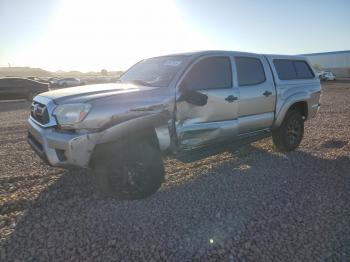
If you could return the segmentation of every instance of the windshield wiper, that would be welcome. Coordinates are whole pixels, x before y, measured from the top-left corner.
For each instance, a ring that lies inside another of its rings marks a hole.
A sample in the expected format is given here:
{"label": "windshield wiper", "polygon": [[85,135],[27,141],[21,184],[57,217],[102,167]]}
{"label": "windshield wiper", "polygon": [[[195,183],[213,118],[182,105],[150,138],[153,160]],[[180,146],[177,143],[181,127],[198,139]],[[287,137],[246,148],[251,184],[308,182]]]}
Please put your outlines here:
{"label": "windshield wiper", "polygon": [[151,84],[143,80],[128,80],[130,81],[126,81],[122,83],[130,83],[137,84],[145,86],[152,86]]}

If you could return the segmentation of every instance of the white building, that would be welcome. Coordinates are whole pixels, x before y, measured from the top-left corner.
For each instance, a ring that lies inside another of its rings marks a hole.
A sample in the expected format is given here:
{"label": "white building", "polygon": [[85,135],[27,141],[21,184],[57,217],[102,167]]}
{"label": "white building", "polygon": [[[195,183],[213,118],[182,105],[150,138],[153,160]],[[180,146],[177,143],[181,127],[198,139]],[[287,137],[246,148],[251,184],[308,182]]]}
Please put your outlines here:
{"label": "white building", "polygon": [[314,67],[324,70],[326,70],[330,71],[334,73],[339,77],[350,77],[350,50],[346,51],[344,51],[326,52],[322,53],[304,54],[309,60]]}

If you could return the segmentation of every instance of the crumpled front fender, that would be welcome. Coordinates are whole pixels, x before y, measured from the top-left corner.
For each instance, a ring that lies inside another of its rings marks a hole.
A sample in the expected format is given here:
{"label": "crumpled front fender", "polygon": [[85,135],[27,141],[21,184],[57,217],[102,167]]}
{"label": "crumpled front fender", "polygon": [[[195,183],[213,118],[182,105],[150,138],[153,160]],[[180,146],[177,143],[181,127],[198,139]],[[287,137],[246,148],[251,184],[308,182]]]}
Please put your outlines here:
{"label": "crumpled front fender", "polygon": [[170,114],[166,112],[161,113],[157,114],[152,113],[152,114],[145,115],[132,119],[117,124],[104,130],[103,133],[97,143],[98,144],[102,144],[114,142],[135,133],[144,131],[148,129],[154,129],[156,133],[160,150],[164,151],[169,148],[170,144],[170,136],[168,126],[168,122],[170,119]]}

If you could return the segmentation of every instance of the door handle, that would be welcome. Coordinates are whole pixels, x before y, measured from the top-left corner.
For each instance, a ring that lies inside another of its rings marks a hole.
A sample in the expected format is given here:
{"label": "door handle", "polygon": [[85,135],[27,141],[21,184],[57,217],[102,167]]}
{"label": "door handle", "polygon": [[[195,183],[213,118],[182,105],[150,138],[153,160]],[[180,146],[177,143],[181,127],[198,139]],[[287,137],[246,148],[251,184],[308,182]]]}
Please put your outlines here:
{"label": "door handle", "polygon": [[266,90],[263,94],[263,95],[267,97],[271,95],[273,93],[271,92]]}
{"label": "door handle", "polygon": [[224,99],[226,100],[226,101],[230,103],[235,102],[233,101],[238,100],[238,97],[231,95],[230,95]]}

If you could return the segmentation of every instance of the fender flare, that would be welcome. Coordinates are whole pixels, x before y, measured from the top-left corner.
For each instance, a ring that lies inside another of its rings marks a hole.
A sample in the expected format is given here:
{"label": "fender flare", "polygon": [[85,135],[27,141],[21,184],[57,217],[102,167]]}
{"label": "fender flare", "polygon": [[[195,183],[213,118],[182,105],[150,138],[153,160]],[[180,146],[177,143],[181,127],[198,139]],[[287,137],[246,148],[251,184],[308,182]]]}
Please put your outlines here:
{"label": "fender flare", "polygon": [[277,128],[281,125],[284,118],[288,111],[292,105],[298,102],[305,102],[309,105],[308,101],[311,99],[310,94],[307,92],[299,92],[297,93],[292,95],[285,99],[281,105],[276,108],[276,115],[274,123],[273,128]]}

